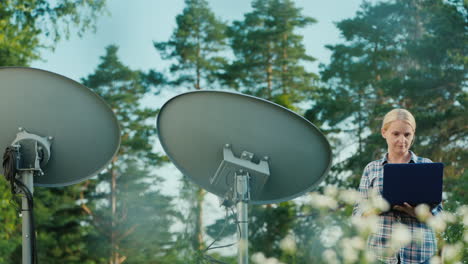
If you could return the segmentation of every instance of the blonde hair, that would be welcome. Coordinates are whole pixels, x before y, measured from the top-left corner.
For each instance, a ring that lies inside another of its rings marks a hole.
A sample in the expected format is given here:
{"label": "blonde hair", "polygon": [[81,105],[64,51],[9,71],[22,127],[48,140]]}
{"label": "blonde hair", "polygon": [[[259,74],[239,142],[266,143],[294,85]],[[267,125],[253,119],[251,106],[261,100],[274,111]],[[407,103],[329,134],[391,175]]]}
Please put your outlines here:
{"label": "blonde hair", "polygon": [[390,125],[391,122],[398,120],[403,121],[407,123],[412,127],[414,132],[416,131],[416,122],[414,116],[407,110],[399,108],[392,110],[386,114],[383,120],[382,127],[383,130],[386,131]]}

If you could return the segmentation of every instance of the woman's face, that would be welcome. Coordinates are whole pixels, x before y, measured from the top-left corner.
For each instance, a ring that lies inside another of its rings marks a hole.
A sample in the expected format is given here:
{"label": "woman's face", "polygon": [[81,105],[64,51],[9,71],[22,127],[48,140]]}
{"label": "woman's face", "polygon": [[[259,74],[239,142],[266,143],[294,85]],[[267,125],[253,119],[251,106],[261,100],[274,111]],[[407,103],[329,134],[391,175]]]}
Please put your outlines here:
{"label": "woman's face", "polygon": [[382,135],[386,140],[388,146],[388,150],[390,153],[402,155],[408,152],[414,137],[414,133],[413,129],[409,124],[401,120],[397,120],[390,123],[389,127],[385,130],[382,129]]}

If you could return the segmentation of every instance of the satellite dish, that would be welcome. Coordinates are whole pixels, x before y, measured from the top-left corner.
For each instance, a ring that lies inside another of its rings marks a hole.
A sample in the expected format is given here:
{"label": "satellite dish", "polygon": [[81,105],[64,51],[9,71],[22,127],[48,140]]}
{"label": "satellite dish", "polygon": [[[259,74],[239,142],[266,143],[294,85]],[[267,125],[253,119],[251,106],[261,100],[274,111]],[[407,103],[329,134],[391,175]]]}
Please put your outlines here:
{"label": "satellite dish", "polygon": [[263,99],[237,93],[222,91],[205,90],[185,93],[174,97],[165,103],[161,109],[157,119],[160,140],[163,148],[176,167],[196,184],[220,197],[237,204],[239,221],[241,225],[241,241],[239,251],[239,263],[248,263],[246,246],[247,234],[247,203],[258,204],[278,203],[295,198],[315,188],[324,178],[331,165],[332,155],[330,146],[324,135],[308,120],[283,107]]}
{"label": "satellite dish", "polygon": [[[5,156],[10,157],[8,167],[13,169],[12,182],[18,188],[22,189],[23,233],[23,263],[31,263],[36,262],[35,254],[35,237],[31,211],[33,186],[56,187],[65,186],[77,183],[94,176],[106,167],[117,152],[120,144],[120,132],[117,120],[112,111],[101,98],[86,87],[70,79],[54,73],[38,69],[19,67],[1,67],[0,75],[0,150],[5,151]],[[0,167],[0,174],[7,174],[3,167]]]}
{"label": "satellite dish", "polygon": [[[9,67],[0,69],[0,131],[0,150],[4,150],[13,143],[21,127],[25,132],[50,139],[50,158],[47,164],[42,168],[44,175],[34,177],[34,185],[46,187],[57,187],[75,184],[91,177],[103,170],[117,152],[120,142],[120,132],[117,120],[112,111],[103,100],[88,88],[68,78],[51,72],[30,68]],[[0,168],[0,173],[4,173],[3,168]]]}

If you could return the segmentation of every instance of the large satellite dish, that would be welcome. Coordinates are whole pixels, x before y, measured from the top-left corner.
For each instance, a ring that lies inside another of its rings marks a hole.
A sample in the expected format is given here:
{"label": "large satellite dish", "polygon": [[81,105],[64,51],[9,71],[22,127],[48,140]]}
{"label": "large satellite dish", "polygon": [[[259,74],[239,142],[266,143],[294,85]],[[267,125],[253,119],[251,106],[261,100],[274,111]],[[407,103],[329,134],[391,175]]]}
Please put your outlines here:
{"label": "large satellite dish", "polygon": [[[14,141],[20,127],[29,133],[38,135],[42,137],[51,137],[50,158],[46,166],[42,168],[44,175],[34,178],[34,185],[48,187],[59,187],[77,183],[93,176],[105,168],[117,151],[120,143],[120,132],[117,120],[112,111],[103,100],[88,88],[68,78],[51,72],[30,68],[9,67],[0,69],[0,147],[2,151]],[[4,168],[0,168],[2,174]]]}
{"label": "large satellite dish", "polygon": [[[205,90],[185,93],[174,97],[163,105],[157,119],[160,140],[163,148],[171,160],[182,173],[203,188],[227,200],[237,203],[238,215],[241,226],[241,241],[247,239],[247,203],[260,204],[277,203],[295,198],[313,189],[324,179],[331,164],[332,154],[330,146],[324,135],[309,121],[289,110],[266,100],[233,92]],[[245,243],[240,243],[239,254],[239,263],[248,263],[247,255]]]}
{"label": "large satellite dish", "polygon": [[[18,67],[5,67],[0,69],[0,151],[16,152],[15,175],[16,185],[25,185],[32,196],[33,186],[56,187],[74,184],[89,178],[95,175],[105,168],[117,152],[120,144],[120,132],[117,120],[111,109],[107,106],[105,102],[88,88],[70,79],[54,73],[38,69]],[[31,237],[35,232],[28,223],[31,217],[26,197],[23,197],[23,263],[30,263],[34,262],[31,252]],[[0,173],[7,174],[1,166]],[[26,195],[27,191],[22,191]]]}

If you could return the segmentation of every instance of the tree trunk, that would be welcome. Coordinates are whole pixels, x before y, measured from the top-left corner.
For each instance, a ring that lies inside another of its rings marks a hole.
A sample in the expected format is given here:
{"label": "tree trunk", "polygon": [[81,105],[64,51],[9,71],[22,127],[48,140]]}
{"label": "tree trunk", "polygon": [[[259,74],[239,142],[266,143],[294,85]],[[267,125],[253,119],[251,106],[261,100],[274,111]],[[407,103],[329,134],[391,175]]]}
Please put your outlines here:
{"label": "tree trunk", "polygon": [[111,170],[111,195],[110,199],[111,205],[111,235],[110,233],[111,241],[111,251],[110,264],[120,264],[120,261],[125,259],[125,256],[123,259],[119,254],[119,247],[117,239],[118,233],[116,229],[117,227],[117,189],[117,172],[115,166],[116,158],[112,161]]}
{"label": "tree trunk", "polygon": [[287,61],[286,63],[288,56],[286,47],[287,47],[288,34],[283,34],[283,38],[282,57],[282,61],[281,65],[282,69],[281,75],[282,85],[282,89],[283,95],[286,95],[290,93],[288,93],[287,80],[287,74],[288,70],[287,65]]}
{"label": "tree trunk", "polygon": [[202,220],[203,212],[203,203],[204,197],[206,193],[205,192],[202,188],[198,188],[196,195],[197,202],[196,209],[195,214],[196,212],[195,221],[195,235],[193,239],[193,248],[196,250],[203,250],[204,243],[203,238],[203,218]]}

